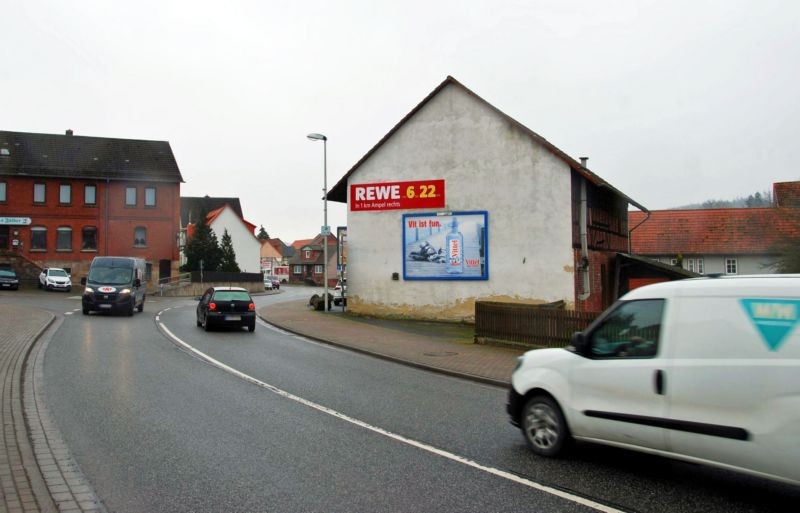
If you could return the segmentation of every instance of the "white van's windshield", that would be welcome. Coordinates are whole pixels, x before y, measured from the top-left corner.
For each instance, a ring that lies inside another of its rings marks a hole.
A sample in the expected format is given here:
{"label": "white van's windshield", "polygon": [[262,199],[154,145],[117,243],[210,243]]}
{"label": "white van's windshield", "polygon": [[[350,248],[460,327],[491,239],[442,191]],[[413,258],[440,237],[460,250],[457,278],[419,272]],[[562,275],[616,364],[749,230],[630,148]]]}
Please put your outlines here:
{"label": "white van's windshield", "polygon": [[98,283],[110,285],[122,285],[131,283],[133,269],[129,268],[111,267],[92,267],[88,277],[88,281]]}

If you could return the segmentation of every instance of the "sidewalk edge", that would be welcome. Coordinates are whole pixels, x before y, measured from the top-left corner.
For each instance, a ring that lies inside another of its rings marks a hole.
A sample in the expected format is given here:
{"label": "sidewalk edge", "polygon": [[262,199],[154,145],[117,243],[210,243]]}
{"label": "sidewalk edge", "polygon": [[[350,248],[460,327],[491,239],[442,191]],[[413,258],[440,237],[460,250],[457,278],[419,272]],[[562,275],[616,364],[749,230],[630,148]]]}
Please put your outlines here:
{"label": "sidewalk edge", "polygon": [[314,341],[341,348],[400,364],[449,376],[464,379],[502,388],[506,388],[510,386],[510,382],[495,379],[473,374],[464,373],[439,367],[433,366],[383,353],[367,350],[306,333],[287,327],[273,320],[268,320],[259,313],[258,316],[262,321],[270,325],[290,333],[307,338]]}

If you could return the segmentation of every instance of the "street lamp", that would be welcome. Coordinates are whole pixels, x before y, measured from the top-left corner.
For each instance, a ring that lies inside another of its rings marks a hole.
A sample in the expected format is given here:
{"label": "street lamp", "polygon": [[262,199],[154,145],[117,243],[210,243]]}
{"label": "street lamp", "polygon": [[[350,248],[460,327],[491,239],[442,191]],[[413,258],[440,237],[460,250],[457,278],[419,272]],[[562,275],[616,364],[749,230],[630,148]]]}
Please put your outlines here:
{"label": "street lamp", "polygon": [[324,153],[324,173],[323,192],[324,212],[323,237],[324,235],[323,248],[323,253],[324,263],[323,267],[324,289],[324,311],[329,312],[328,287],[328,237],[329,229],[327,219],[327,136],[317,133],[310,133],[307,138],[314,141],[323,141]]}

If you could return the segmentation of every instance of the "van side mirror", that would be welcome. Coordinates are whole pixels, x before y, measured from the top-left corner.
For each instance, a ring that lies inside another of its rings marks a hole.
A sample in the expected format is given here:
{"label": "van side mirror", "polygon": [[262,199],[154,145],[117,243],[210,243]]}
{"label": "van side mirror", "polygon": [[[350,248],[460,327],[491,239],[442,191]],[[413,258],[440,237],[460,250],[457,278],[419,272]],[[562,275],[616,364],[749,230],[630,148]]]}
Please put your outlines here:
{"label": "van side mirror", "polygon": [[137,277],[134,281],[134,287],[139,288],[137,287],[141,287],[141,280],[138,278]]}
{"label": "van side mirror", "polygon": [[80,284],[84,286],[85,286],[87,282],[87,278],[86,277],[82,277],[80,280]]}
{"label": "van side mirror", "polygon": [[586,336],[583,332],[575,332],[572,337],[570,345],[571,345],[575,353],[580,354],[585,354],[588,348],[588,342]]}

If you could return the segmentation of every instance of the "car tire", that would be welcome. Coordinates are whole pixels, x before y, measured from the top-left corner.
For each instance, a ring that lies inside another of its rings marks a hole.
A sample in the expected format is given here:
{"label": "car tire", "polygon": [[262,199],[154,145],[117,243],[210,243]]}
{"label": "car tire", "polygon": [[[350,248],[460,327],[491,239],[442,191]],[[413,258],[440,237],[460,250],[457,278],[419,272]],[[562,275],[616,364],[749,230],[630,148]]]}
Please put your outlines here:
{"label": "car tire", "polygon": [[209,322],[207,317],[203,320],[202,325],[203,329],[207,332],[211,331],[211,326]]}
{"label": "car tire", "polygon": [[37,281],[37,287],[38,289],[42,289],[42,284],[40,280],[38,283]]}
{"label": "car tire", "polygon": [[71,287],[67,287],[66,290],[67,294],[68,293],[71,291]]}
{"label": "car tire", "polygon": [[535,395],[527,401],[521,413],[520,424],[527,443],[533,452],[540,456],[555,457],[562,454],[571,441],[571,436],[565,419],[559,406],[551,397],[544,395]]}
{"label": "car tire", "polygon": [[254,332],[255,328],[255,322],[252,323],[247,325],[248,331],[250,332]]}
{"label": "car tire", "polygon": [[82,314],[85,315],[89,315],[89,311],[87,307],[83,307],[82,310]]}

